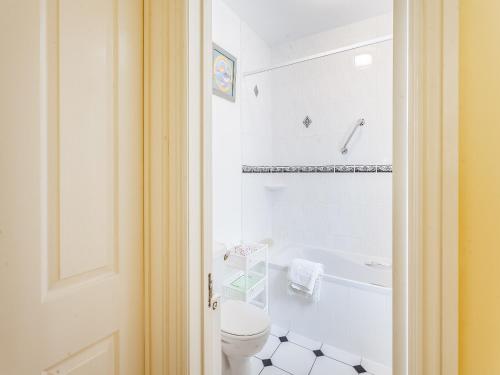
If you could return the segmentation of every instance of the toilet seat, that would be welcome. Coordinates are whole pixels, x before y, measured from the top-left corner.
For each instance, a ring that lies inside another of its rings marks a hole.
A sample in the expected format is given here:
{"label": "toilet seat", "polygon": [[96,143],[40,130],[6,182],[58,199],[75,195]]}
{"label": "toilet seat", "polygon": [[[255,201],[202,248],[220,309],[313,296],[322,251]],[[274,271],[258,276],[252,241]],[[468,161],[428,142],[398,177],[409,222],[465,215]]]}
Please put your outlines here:
{"label": "toilet seat", "polygon": [[255,306],[241,301],[231,300],[223,303],[221,307],[221,334],[242,339],[263,335],[267,333],[270,327],[270,319],[265,311]]}

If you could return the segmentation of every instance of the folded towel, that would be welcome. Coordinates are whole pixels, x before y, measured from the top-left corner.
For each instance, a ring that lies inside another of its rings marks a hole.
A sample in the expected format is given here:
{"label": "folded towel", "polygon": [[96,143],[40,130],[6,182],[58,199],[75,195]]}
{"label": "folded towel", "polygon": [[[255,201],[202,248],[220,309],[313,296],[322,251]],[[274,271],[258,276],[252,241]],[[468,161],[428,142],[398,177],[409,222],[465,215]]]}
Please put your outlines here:
{"label": "folded towel", "polygon": [[315,303],[319,302],[321,293],[321,285],[322,281],[321,277],[319,277],[316,282],[313,291],[312,295],[301,290],[296,288],[295,286],[290,284],[287,289],[288,293],[288,295],[293,296],[295,296],[303,299],[306,301],[311,302],[315,302]]}
{"label": "folded towel", "polygon": [[302,259],[293,259],[288,271],[288,280],[289,290],[293,293],[298,294],[302,294],[305,296],[314,297],[315,300],[319,299],[320,285],[320,278],[324,271],[322,264]]}

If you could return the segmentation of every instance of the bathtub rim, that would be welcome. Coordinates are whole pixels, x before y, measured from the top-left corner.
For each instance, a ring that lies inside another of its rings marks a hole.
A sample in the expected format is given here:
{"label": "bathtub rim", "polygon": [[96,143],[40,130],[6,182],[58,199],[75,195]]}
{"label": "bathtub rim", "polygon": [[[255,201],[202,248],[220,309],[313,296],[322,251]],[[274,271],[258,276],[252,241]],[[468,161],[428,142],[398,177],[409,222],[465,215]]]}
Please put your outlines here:
{"label": "bathtub rim", "polygon": [[[323,281],[327,281],[342,285],[348,287],[353,287],[362,290],[370,292],[374,292],[378,294],[388,295],[392,295],[392,287],[388,287],[370,283],[362,282],[333,275],[329,274],[324,274],[321,276]],[[280,271],[286,273],[288,266],[274,262],[273,261],[272,257],[270,257],[269,264],[269,268]]]}

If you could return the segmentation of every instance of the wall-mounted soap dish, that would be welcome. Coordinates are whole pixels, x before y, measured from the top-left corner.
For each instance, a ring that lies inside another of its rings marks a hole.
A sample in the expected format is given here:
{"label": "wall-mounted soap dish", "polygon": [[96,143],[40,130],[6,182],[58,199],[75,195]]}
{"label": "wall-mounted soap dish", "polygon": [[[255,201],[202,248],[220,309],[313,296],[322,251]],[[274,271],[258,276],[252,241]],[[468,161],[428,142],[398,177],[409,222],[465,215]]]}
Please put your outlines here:
{"label": "wall-mounted soap dish", "polygon": [[285,189],[286,189],[287,186],[286,185],[278,184],[270,184],[268,185],[264,185],[264,188],[269,191],[274,192],[281,191]]}

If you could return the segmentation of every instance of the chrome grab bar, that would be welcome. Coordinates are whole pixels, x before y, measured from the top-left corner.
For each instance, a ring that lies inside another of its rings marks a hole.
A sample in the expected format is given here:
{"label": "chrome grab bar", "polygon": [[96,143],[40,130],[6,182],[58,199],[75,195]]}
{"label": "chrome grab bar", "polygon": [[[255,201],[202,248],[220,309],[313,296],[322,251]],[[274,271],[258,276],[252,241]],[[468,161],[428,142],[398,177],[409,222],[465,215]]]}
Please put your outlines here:
{"label": "chrome grab bar", "polygon": [[349,150],[348,149],[347,147],[356,131],[359,128],[357,127],[361,127],[365,125],[365,119],[361,118],[363,119],[358,120],[357,124],[354,127],[344,145],[341,150],[342,155],[343,154],[347,154]]}

